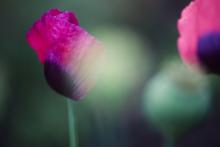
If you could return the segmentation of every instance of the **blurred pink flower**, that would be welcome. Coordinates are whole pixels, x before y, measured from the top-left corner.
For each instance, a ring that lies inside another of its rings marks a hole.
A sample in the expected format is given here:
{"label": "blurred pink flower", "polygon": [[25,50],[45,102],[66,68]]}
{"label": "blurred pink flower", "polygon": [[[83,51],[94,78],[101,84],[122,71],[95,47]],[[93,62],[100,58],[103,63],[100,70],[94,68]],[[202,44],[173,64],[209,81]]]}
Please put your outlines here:
{"label": "blurred pink flower", "polygon": [[63,12],[57,9],[51,9],[41,16],[41,18],[36,21],[26,34],[26,38],[31,47],[34,49],[37,54],[40,61],[44,66],[45,76],[49,85],[56,91],[61,94],[76,100],[82,99],[91,87],[92,83],[90,76],[91,73],[86,69],[90,69],[94,66],[93,64],[102,49],[101,44],[92,36],[80,27],[77,19],[74,13],[66,11]]}
{"label": "blurred pink flower", "polygon": [[180,35],[178,41],[178,46],[181,57],[185,63],[191,66],[199,68],[207,72],[220,74],[220,66],[219,62],[220,56],[220,21],[219,17],[220,11],[220,0],[194,0],[183,10],[182,15],[178,22],[178,29]]}

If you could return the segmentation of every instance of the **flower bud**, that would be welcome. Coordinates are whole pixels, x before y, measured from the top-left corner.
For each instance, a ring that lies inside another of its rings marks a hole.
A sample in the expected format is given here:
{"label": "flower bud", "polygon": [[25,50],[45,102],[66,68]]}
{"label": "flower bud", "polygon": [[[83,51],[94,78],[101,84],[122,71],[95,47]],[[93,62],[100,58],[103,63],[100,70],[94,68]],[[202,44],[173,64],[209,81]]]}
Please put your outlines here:
{"label": "flower bud", "polygon": [[75,100],[79,100],[83,98],[87,93],[94,83],[94,79],[96,72],[97,63],[101,57],[102,51],[102,44],[98,41],[91,35],[79,26],[78,21],[74,14],[71,12],[66,11],[62,12],[57,9],[52,9],[47,12],[38,20],[34,24],[27,33],[27,41],[37,54],[39,59],[44,66],[44,71],[46,79],[51,88],[52,88],[57,92],[65,96]]}

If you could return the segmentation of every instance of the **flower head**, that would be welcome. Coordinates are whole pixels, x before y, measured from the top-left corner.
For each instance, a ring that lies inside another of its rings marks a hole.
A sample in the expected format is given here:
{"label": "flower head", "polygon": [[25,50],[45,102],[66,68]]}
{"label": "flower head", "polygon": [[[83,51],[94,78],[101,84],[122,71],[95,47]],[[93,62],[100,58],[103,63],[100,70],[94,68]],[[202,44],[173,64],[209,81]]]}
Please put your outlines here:
{"label": "flower head", "polygon": [[219,17],[220,9],[220,0],[194,0],[183,10],[182,15],[178,22],[178,28],[180,35],[178,42],[178,46],[180,54],[182,58],[185,63],[195,67],[199,67],[207,72],[213,73],[220,74],[220,65],[218,63],[220,56],[220,21]]}
{"label": "flower head", "polygon": [[167,137],[171,137],[175,139],[181,137],[190,131],[196,125],[204,120],[207,116],[210,109],[211,103],[211,98],[210,93],[209,84],[207,80],[204,75],[195,70],[189,70],[178,61],[176,60],[172,60],[164,64],[164,65],[161,71],[148,81],[146,88],[144,91],[143,104],[143,111],[148,121],[154,125]]}
{"label": "flower head", "polygon": [[98,58],[102,49],[101,45],[96,39],[83,29],[79,25],[78,21],[74,13],[66,11],[63,12],[57,9],[51,9],[42,15],[34,24],[29,30],[26,35],[26,38],[31,47],[34,49],[37,54],[40,61],[44,66],[45,76],[49,85],[56,91],[61,94],[76,100],[82,99],[92,85],[94,70]]}

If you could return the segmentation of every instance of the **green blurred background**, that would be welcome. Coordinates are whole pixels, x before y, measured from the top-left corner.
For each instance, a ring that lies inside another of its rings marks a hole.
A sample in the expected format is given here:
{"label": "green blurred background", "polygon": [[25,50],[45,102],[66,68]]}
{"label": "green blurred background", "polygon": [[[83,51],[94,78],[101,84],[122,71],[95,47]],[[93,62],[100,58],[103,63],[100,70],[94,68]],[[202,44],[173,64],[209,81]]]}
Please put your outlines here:
{"label": "green blurred background", "polygon": [[[154,147],[161,146],[163,139],[162,135],[151,126],[144,116],[142,110],[142,102],[143,92],[145,85],[160,69],[164,62],[172,58],[178,57],[176,42],[178,35],[176,27],[176,22],[180,15],[181,11],[189,2],[189,0],[74,0],[46,0],[42,1],[28,0],[22,0],[18,1],[10,0],[0,0],[0,54],[0,147],[69,147],[68,124],[66,102],[66,98],[59,95],[50,89],[44,78],[43,69],[34,52],[28,45],[25,39],[25,34],[28,29],[41,14],[51,8],[55,7],[64,10],[70,10],[75,12],[80,22],[81,26],[98,38],[103,42],[107,41],[115,51],[110,49],[108,54],[112,55],[109,60],[116,61],[108,63],[100,87],[98,86],[92,90],[85,101],[74,104],[76,117],[77,138],[79,147]],[[213,102],[208,118],[197,126],[180,141],[179,146],[196,147],[220,147],[220,114],[218,98],[220,97],[220,86],[218,77],[209,76],[211,83],[211,87]]]}

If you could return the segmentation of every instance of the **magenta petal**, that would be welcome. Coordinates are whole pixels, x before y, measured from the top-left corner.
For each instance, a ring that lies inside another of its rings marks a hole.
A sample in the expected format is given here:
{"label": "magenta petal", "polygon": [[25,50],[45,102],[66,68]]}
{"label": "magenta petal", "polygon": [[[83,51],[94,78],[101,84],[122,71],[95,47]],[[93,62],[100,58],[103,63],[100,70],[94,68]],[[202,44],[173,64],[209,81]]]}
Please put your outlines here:
{"label": "magenta petal", "polygon": [[48,49],[50,49],[59,44],[65,44],[75,36],[75,26],[78,26],[78,21],[75,15],[71,12],[66,11],[64,12],[59,11],[61,10],[56,9],[52,9],[47,12],[43,14],[41,18],[34,23],[34,24],[29,30],[26,35],[27,40],[30,45],[36,52],[42,64],[43,63],[45,62],[45,59],[48,53]]}
{"label": "magenta petal", "polygon": [[46,48],[48,48],[48,44],[46,40],[45,42],[45,38],[43,34],[41,33],[43,33],[40,29],[42,26],[41,22],[37,22],[32,26],[34,27],[30,28],[26,35],[26,38],[31,47],[32,48],[33,48],[38,55],[39,59],[41,62],[42,64],[44,61]]}
{"label": "magenta petal", "polygon": [[62,13],[59,9],[53,8],[55,9],[49,9],[51,10],[47,11],[48,12],[43,15],[48,15],[49,14],[53,16],[56,16],[60,14],[61,13]]}
{"label": "magenta petal", "polygon": [[[220,21],[219,17],[220,7],[220,1],[218,0],[196,0],[192,2],[183,10],[181,17],[178,22],[178,28],[180,36],[178,40],[178,46],[180,54],[181,57],[186,64],[192,66],[196,67],[203,68],[203,61],[198,56],[198,49],[200,44],[201,46],[200,38],[204,38],[205,35],[215,32],[220,32]],[[212,42],[214,41],[209,41]]]}

